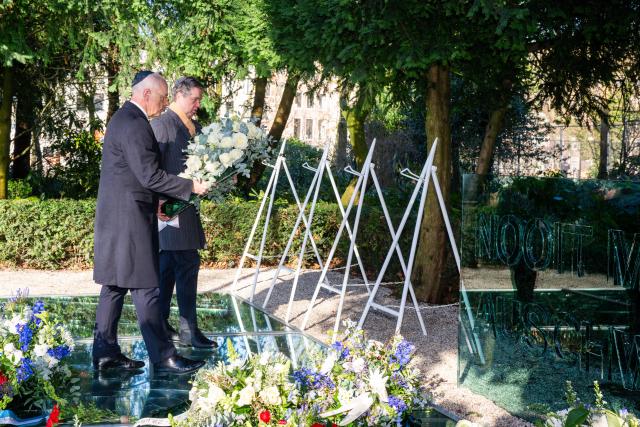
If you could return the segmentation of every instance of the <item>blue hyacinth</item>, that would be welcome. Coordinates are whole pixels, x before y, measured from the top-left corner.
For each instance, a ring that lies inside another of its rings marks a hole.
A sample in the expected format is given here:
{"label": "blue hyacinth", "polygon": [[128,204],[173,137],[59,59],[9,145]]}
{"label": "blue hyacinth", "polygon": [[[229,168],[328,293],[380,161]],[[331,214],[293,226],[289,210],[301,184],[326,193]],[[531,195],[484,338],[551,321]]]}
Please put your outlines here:
{"label": "blue hyacinth", "polygon": [[28,350],[30,344],[33,337],[33,332],[30,327],[26,324],[17,324],[17,330],[19,334],[19,339],[20,349],[24,352]]}
{"label": "blue hyacinth", "polygon": [[35,315],[42,313],[45,309],[44,303],[40,300],[37,300],[33,306],[32,311],[33,312],[32,321],[34,321],[37,326],[41,326],[40,325],[42,321]]}
{"label": "blue hyacinth", "polygon": [[408,364],[410,360],[411,355],[416,347],[409,342],[403,339],[398,345],[394,354],[390,356],[390,363],[398,363],[402,367]]}
{"label": "blue hyacinth", "polygon": [[293,372],[294,382],[302,387],[306,387],[315,389],[319,389],[325,387],[332,389],[335,388],[335,384],[333,382],[328,376],[318,372],[315,372],[307,368],[302,368]]}
{"label": "blue hyacinth", "polygon": [[47,354],[52,357],[53,357],[58,360],[62,359],[70,354],[70,348],[66,345],[60,345],[62,346],[55,347],[48,350],[47,349]]}
{"label": "blue hyacinth", "polygon": [[29,379],[33,374],[33,370],[31,360],[28,358],[21,359],[21,363],[16,372],[17,374],[17,380],[19,384]]}
{"label": "blue hyacinth", "polygon": [[408,408],[405,402],[401,399],[397,397],[393,396],[389,396],[388,401],[389,406],[393,408],[400,414],[407,410]]}

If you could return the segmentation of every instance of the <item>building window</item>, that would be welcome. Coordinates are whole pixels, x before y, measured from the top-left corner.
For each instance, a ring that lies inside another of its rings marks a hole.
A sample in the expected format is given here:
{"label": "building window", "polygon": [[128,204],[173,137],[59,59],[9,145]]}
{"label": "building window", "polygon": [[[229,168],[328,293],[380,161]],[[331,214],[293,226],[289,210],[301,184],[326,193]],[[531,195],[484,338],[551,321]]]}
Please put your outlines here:
{"label": "building window", "polygon": [[306,119],[306,128],[305,126],[306,134],[306,139],[310,140],[313,139],[313,120],[311,119]]}
{"label": "building window", "polygon": [[97,112],[98,111],[105,111],[105,107],[104,94],[100,93],[99,94],[95,94],[94,99],[94,104]]}
{"label": "building window", "polygon": [[307,93],[307,108],[312,108],[314,103],[314,97],[312,93]]}
{"label": "building window", "polygon": [[301,107],[301,94],[297,94],[295,98],[295,103],[297,107]]}
{"label": "building window", "polygon": [[294,137],[299,139],[300,137],[300,119],[296,119],[298,118],[294,119],[294,127],[293,134],[294,132]]}

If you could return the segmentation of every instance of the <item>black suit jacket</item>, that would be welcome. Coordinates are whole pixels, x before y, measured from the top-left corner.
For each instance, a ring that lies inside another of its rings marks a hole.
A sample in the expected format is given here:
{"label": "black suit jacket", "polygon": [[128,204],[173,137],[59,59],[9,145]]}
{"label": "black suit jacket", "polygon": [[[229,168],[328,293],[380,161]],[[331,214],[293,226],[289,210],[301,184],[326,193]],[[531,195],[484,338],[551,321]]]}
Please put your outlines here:
{"label": "black suit jacket", "polygon": [[[187,147],[191,138],[188,130],[176,113],[169,109],[160,116],[150,122],[159,145],[160,153],[160,167],[168,173],[178,175],[186,169],[184,151]],[[179,215],[179,228],[168,226],[159,232],[160,250],[184,250],[203,249],[205,245],[205,237],[199,216],[194,207],[189,207]],[[196,122],[196,133],[200,132],[201,126]]]}
{"label": "black suit jacket", "polygon": [[159,149],[151,127],[144,113],[131,102],[126,102],[114,115],[107,126],[104,142],[94,230],[94,281],[100,284],[129,288],[149,288],[158,286],[158,254],[159,250],[156,213],[158,198],[157,193],[184,200],[189,200],[193,181],[168,174],[159,167]]}

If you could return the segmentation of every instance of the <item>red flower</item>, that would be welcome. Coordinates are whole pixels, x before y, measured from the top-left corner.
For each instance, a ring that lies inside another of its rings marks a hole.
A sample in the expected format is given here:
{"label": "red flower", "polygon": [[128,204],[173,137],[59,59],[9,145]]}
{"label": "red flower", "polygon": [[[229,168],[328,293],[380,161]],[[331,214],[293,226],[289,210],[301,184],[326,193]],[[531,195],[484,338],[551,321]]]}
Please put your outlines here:
{"label": "red flower", "polygon": [[280,425],[286,425],[287,423],[287,421],[283,419],[281,420],[279,420],[278,423]]}
{"label": "red flower", "polygon": [[47,419],[46,427],[52,427],[59,423],[59,418],[60,412],[59,408],[57,404],[55,404],[51,413],[49,416],[48,421]]}
{"label": "red flower", "polygon": [[265,410],[266,411],[262,411],[259,415],[259,418],[262,422],[267,423],[269,423],[271,418],[271,416],[270,412]]}
{"label": "red flower", "polygon": [[0,386],[1,386],[8,382],[8,379],[4,374],[0,372]]}
{"label": "red flower", "polygon": [[311,427],[325,427],[325,424],[317,423],[313,423]]}

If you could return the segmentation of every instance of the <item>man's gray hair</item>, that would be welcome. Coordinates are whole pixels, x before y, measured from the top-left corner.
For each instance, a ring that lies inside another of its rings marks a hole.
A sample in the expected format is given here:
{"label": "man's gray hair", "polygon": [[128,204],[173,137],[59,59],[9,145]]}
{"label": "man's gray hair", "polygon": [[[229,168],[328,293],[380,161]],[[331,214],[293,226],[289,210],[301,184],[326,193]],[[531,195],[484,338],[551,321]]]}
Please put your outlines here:
{"label": "man's gray hair", "polygon": [[185,96],[188,96],[193,88],[197,88],[204,89],[202,85],[196,78],[187,76],[183,76],[176,80],[172,89],[172,95],[174,100],[178,92],[179,92]]}

